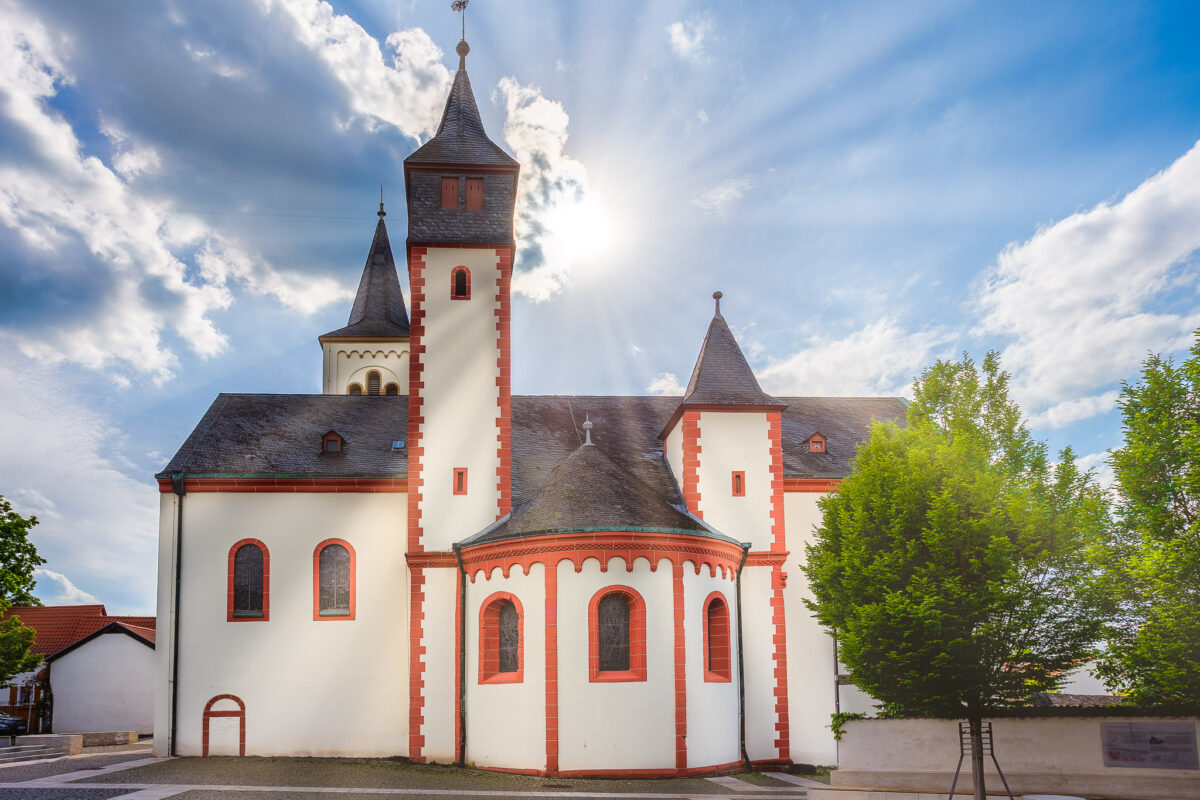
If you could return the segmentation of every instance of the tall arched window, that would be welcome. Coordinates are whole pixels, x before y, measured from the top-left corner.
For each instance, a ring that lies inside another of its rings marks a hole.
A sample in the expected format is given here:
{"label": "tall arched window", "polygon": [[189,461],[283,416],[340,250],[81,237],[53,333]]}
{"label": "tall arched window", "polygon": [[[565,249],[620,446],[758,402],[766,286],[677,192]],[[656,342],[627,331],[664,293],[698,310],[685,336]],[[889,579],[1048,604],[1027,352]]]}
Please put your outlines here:
{"label": "tall arched window", "polygon": [[704,677],[705,682],[729,682],[731,678],[730,618],[728,606],[723,595],[719,592],[712,592],[705,600],[703,617]]}
{"label": "tall arched window", "polygon": [[269,619],[269,553],[265,545],[257,539],[242,539],[230,548],[228,559],[227,621],[265,621]]}
{"label": "tall arched window", "polygon": [[367,391],[368,395],[375,396],[380,395],[381,381],[380,373],[376,371],[370,371],[367,376]]}
{"label": "tall arched window", "polygon": [[604,588],[594,596],[589,606],[589,671],[592,682],[646,681],[646,613],[643,598],[634,590],[626,585]]}
{"label": "tall arched window", "polygon": [[458,266],[453,269],[451,275],[451,299],[460,300],[469,300],[471,292],[470,270],[464,266]]}
{"label": "tall arched window", "polygon": [[314,620],[339,619],[355,619],[355,554],[353,548],[342,539],[330,539],[319,544],[314,552]]}
{"label": "tall arched window", "polygon": [[479,683],[518,683],[523,681],[523,612],[519,601],[512,593],[498,592],[486,598],[480,609],[479,640]]}

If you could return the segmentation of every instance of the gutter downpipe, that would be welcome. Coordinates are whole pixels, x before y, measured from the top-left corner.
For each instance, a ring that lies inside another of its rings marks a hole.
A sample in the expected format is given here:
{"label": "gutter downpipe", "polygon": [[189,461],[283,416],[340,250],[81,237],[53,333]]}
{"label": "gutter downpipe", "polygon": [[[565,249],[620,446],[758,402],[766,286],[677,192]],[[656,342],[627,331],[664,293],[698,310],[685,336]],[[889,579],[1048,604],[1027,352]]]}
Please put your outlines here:
{"label": "gutter downpipe", "polygon": [[751,771],[751,765],[746,746],[746,716],[743,649],[741,573],[747,559],[751,543],[742,543],[742,554],[735,577],[736,593],[737,639],[738,679],[739,737],[739,744],[740,752],[746,771]]}
{"label": "gutter downpipe", "polygon": [[179,622],[182,550],[184,497],[186,493],[185,472],[171,474],[172,490],[177,497],[174,555],[174,595],[172,599],[173,629],[171,643],[171,656],[172,662],[170,696],[170,738],[168,746],[168,756],[176,756],[177,746],[176,741],[177,729],[178,685]]}
{"label": "gutter downpipe", "polygon": [[460,733],[458,766],[465,767],[465,753],[467,737],[465,688],[466,684],[465,662],[466,644],[465,630],[466,604],[466,573],[460,544],[454,543],[452,548],[456,556],[459,569],[459,603],[461,610],[459,621],[459,655],[458,664],[459,680],[458,684],[459,702],[458,720]]}

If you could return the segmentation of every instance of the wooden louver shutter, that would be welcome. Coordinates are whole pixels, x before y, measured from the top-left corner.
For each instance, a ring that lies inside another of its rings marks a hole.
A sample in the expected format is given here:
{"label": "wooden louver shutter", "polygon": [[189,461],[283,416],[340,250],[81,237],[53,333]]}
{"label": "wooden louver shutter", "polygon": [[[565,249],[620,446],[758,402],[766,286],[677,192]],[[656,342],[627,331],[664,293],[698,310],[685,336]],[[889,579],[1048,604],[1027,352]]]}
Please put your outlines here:
{"label": "wooden louver shutter", "polygon": [[457,178],[442,178],[441,185],[441,209],[456,209],[459,207],[458,196],[458,190],[459,182]]}
{"label": "wooden louver shutter", "polygon": [[482,210],[483,206],[483,178],[468,178],[466,181],[466,188],[465,207],[469,210]]}

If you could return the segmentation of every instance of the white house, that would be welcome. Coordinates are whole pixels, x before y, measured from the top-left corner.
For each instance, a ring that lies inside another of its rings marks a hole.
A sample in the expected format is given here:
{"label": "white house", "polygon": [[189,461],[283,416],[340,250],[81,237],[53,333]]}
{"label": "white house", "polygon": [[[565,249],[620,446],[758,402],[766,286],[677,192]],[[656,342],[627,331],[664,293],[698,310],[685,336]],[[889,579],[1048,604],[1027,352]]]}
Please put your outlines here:
{"label": "white house", "polygon": [[135,731],[140,734],[152,734],[154,721],[155,631],[112,620],[106,625],[47,658],[52,698],[52,729],[57,733],[69,733],[115,731]]}
{"label": "white house", "polygon": [[437,135],[406,159],[408,309],[398,280],[382,208],[347,326],[320,337],[324,362],[321,395],[220,395],[158,478],[161,490],[156,754],[391,756],[551,775],[684,775],[718,771],[742,764],[834,763],[837,749],[827,725],[840,700],[833,642],[807,611],[800,561],[818,516],[817,500],[849,472],[849,460],[872,421],[902,419],[905,405],[899,398],[776,398],[763,393],[717,306],[683,397],[513,395],[510,389],[510,293],[518,163],[485,135],[465,67],[466,43],[461,42],[459,66]]}

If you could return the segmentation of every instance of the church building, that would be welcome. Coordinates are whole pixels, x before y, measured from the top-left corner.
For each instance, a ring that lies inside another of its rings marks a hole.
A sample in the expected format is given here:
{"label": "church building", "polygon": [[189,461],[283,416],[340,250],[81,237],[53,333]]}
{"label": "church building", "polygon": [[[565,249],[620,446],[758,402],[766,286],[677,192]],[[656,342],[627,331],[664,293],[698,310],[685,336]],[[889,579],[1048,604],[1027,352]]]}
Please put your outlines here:
{"label": "church building", "polygon": [[873,420],[902,420],[905,406],[899,398],[773,397],[763,392],[723,316],[720,294],[683,397],[513,395],[511,380],[510,300],[519,163],[485,134],[465,65],[468,46],[458,43],[459,65],[437,134],[405,160],[407,308],[382,208],[347,325],[318,338],[323,355],[322,394],[220,394],[157,479],[161,491],[155,754],[394,757],[544,775],[670,776],[712,773],[753,766],[837,762],[829,715],[862,699],[839,673],[832,639],[805,608],[804,547],[819,519],[818,498],[835,488]]}

